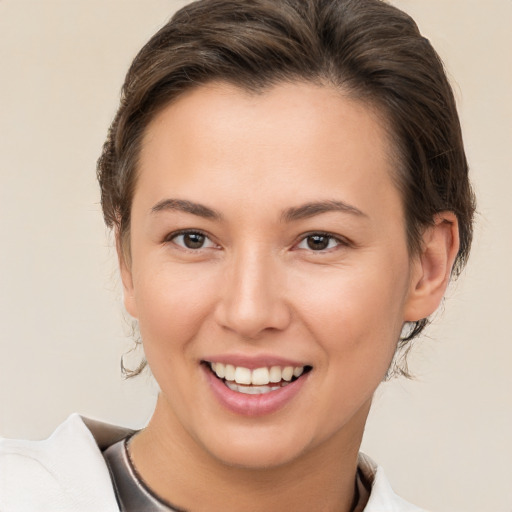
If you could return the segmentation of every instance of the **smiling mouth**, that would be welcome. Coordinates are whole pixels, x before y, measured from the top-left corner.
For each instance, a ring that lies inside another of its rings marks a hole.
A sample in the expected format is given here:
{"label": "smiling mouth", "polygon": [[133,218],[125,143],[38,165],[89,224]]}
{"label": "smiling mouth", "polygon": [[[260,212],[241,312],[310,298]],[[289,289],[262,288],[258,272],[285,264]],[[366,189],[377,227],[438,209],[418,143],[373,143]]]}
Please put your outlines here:
{"label": "smiling mouth", "polygon": [[310,365],[293,367],[291,366],[280,366],[262,367],[253,369],[217,362],[203,361],[213,375],[224,383],[227,387],[233,391],[245,394],[264,394],[279,390],[300,378],[312,370]]}

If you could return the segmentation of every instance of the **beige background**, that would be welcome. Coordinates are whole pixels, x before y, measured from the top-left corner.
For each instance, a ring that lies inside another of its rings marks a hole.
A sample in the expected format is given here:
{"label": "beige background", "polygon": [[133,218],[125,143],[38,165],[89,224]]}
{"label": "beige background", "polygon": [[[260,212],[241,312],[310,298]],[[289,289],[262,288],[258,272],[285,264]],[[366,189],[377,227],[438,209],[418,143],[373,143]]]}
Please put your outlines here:
{"label": "beige background", "polygon": [[[0,434],[9,437],[43,438],[72,411],[127,425],[142,426],[150,414],[156,390],[146,377],[123,383],[119,371],[119,355],[130,347],[119,298],[120,293],[111,242],[102,224],[94,166],[109,122],[113,115],[124,73],[136,51],[182,2],[147,0],[0,0]],[[456,90],[474,183],[479,197],[479,215],[475,248],[466,274],[452,289],[427,339],[418,344],[411,366],[419,378],[412,382],[401,380],[383,385],[377,393],[363,448],[384,466],[397,492],[415,503],[439,512],[512,511],[512,406],[512,336],[509,322],[512,314],[512,171],[511,167],[512,125],[512,0],[396,0],[396,4],[410,12],[445,60]]]}

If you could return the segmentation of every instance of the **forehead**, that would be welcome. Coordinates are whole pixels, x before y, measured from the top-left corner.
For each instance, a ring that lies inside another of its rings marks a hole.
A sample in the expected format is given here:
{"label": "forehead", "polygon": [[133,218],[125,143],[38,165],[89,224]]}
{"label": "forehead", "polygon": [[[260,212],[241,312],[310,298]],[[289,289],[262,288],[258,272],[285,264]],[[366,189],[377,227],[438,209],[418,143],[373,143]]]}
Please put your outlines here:
{"label": "forehead", "polygon": [[[230,84],[214,83],[190,90],[162,110],[147,127],[141,152],[138,181],[135,196],[142,190],[156,200],[166,186],[170,195],[193,193],[207,199],[213,193],[226,193],[226,199],[236,199],[242,190],[246,202],[276,199],[285,196],[307,201],[336,190],[342,194],[353,194],[357,188],[362,202],[370,202],[377,188],[390,187],[394,170],[393,149],[384,123],[376,110],[331,87],[299,83],[281,84],[259,93],[250,93]],[[266,189],[267,195],[259,193]]]}

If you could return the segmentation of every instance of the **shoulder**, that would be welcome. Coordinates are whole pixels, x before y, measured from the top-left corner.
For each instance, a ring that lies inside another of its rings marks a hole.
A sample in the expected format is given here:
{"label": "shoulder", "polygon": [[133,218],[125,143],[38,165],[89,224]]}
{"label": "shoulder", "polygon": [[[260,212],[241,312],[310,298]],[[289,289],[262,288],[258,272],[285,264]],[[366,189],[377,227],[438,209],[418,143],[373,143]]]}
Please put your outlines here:
{"label": "shoulder", "polygon": [[129,431],[95,421],[85,419],[75,413],[67,419],[47,440],[37,441],[0,439],[0,510],[8,512],[37,511],[88,511],[94,510],[111,511],[118,511],[108,469],[101,452],[102,448],[126,435]]}
{"label": "shoulder", "polygon": [[363,512],[427,512],[407,502],[395,494],[384,472],[383,468],[379,466],[369,457],[361,453],[359,454],[358,468],[364,479],[369,484],[370,490],[370,495],[366,506]]}

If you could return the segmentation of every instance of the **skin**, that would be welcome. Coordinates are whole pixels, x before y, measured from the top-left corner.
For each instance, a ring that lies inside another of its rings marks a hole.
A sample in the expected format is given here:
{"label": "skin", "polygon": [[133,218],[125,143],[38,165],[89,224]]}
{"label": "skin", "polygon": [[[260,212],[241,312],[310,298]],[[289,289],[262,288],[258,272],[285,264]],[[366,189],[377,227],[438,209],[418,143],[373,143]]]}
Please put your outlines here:
{"label": "skin", "polygon": [[[129,262],[119,252],[127,312],[139,320],[147,360],[161,390],[152,420],[130,445],[133,460],[142,477],[155,492],[177,506],[196,512],[230,510],[270,511],[295,510],[349,511],[353,504],[357,454],[373,394],[389,367],[403,324],[432,314],[442,298],[458,247],[457,221],[450,212],[439,215],[424,235],[422,254],[408,254],[402,201],[393,179],[394,163],[386,129],[374,111],[329,87],[295,83],[279,85],[255,96],[228,84],[212,84],[187,92],[155,117],[146,130],[132,210]],[[285,406],[270,414],[253,416],[234,414],[219,403],[208,385],[202,361],[228,354],[287,358],[313,366],[299,392]],[[204,246],[197,249],[186,248],[180,229],[206,234]],[[218,214],[215,218],[177,208],[177,200],[203,205]],[[329,233],[323,250],[310,249],[308,235]],[[321,203],[322,207],[305,214],[304,204]],[[332,210],[332,202],[349,206]]]}

